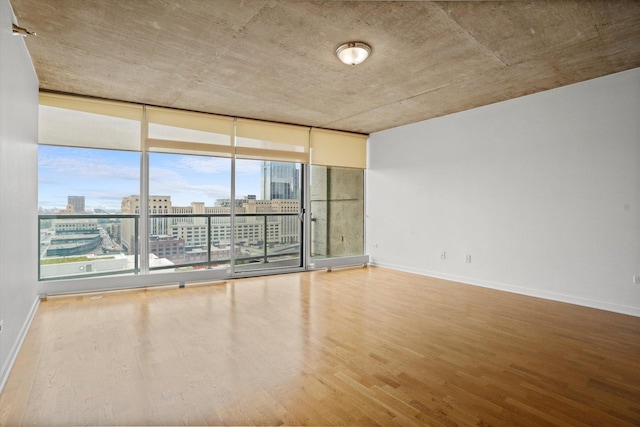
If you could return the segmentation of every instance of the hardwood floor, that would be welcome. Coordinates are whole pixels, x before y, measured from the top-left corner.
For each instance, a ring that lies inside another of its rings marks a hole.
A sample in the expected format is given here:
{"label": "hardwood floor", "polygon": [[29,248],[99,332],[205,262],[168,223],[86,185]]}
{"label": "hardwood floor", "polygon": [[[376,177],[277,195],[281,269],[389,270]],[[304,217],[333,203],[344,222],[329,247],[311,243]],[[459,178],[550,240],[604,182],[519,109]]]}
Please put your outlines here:
{"label": "hardwood floor", "polygon": [[372,267],[234,280],[219,284],[105,293],[97,300],[92,294],[50,298],[40,305],[0,401],[0,426],[45,425],[284,425],[583,426],[640,426],[640,318],[617,314]]}

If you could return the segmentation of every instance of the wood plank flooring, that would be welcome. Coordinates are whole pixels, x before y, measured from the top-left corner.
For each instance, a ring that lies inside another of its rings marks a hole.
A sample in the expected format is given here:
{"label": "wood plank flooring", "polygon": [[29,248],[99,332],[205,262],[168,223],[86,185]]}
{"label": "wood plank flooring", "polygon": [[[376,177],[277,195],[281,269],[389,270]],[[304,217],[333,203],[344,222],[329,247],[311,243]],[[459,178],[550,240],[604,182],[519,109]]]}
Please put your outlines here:
{"label": "wood plank flooring", "polygon": [[239,425],[524,426],[640,426],[640,318],[517,295],[372,267],[234,280],[218,284],[105,293],[98,300],[91,294],[50,298],[40,306],[0,400],[0,426],[44,425]]}

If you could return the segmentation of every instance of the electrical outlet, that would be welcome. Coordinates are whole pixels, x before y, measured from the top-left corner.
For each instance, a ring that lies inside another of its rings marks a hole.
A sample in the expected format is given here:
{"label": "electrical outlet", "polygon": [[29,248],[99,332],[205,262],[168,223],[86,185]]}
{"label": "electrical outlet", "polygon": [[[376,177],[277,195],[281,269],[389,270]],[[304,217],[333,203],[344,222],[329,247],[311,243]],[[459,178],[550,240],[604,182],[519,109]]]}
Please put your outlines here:
{"label": "electrical outlet", "polygon": [[373,244],[372,247],[376,249],[378,248],[378,244],[376,243],[377,244]]}
{"label": "electrical outlet", "polygon": [[0,334],[3,331],[4,327],[4,320],[0,320]]}
{"label": "electrical outlet", "polygon": [[636,284],[640,284],[640,276],[633,276],[633,283]]}
{"label": "electrical outlet", "polygon": [[471,255],[466,255],[466,260],[465,258],[466,263],[471,263]]}
{"label": "electrical outlet", "polygon": [[446,253],[447,252],[443,251],[441,253],[441,259],[444,260],[446,259]]}

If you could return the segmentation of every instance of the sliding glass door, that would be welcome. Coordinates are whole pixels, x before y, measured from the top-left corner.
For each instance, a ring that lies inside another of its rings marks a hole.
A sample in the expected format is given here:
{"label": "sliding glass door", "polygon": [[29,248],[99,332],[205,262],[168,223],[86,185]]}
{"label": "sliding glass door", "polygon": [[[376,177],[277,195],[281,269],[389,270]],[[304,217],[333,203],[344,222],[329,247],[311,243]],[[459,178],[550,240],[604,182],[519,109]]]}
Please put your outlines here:
{"label": "sliding glass door", "polygon": [[293,162],[237,159],[235,165],[235,176],[234,237],[235,273],[240,274],[264,272],[265,270],[303,268],[303,228],[302,223],[303,217],[302,164]]}
{"label": "sliding glass door", "polygon": [[[210,269],[226,269],[233,275],[241,275],[263,273],[267,270],[299,268],[303,266],[302,247],[302,214],[303,210],[302,167],[300,163],[225,158],[210,156],[161,153],[149,153],[148,239],[149,271],[164,270],[180,271]],[[136,208],[139,212],[139,205],[132,201]],[[235,185],[233,193],[230,188]]]}

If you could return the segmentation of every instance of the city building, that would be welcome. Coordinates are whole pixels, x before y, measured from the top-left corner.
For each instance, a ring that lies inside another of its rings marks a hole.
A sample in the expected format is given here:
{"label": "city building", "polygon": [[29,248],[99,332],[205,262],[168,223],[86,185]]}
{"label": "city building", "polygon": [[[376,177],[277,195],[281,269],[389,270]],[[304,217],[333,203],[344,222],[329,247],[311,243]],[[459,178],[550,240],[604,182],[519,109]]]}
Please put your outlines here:
{"label": "city building", "polygon": [[99,233],[99,227],[97,221],[89,219],[72,219],[70,220],[56,220],[54,223],[54,229],[56,234],[60,234],[73,233],[79,234],[83,233],[90,234],[94,234]]}
{"label": "city building", "polygon": [[[162,257],[165,252],[166,239],[160,239],[159,235],[169,237],[175,242],[181,241],[183,246],[177,258],[167,257],[173,261],[186,254],[198,250],[207,250],[207,217],[194,217],[189,215],[226,215],[211,217],[211,242],[213,250],[224,249],[230,245],[231,237],[230,217],[231,211],[230,200],[217,199],[214,206],[207,206],[202,202],[193,202],[188,206],[173,206],[170,196],[149,195],[149,214],[168,215],[161,217],[151,217],[150,222],[150,252]],[[292,244],[300,241],[300,221],[297,215],[275,216],[264,216],[259,214],[297,214],[300,210],[300,201],[287,199],[257,200],[254,195],[236,200],[236,240],[236,245],[245,246],[271,244]],[[131,254],[135,244],[135,228],[133,220],[122,220],[120,240],[126,252]],[[122,199],[122,214],[140,214],[140,195],[132,195]],[[153,252],[160,249],[161,253]]]}
{"label": "city building", "polygon": [[151,235],[149,238],[150,253],[153,254],[159,258],[165,258],[175,264],[184,263],[185,259],[185,241],[182,239],[167,235]]}
{"label": "city building", "polygon": [[105,225],[105,228],[108,234],[114,242],[119,243],[121,243],[121,237],[122,223],[120,222],[112,222]]}
{"label": "city building", "polygon": [[[171,202],[171,196],[160,196],[149,196],[148,208],[150,214],[166,214],[173,213],[173,208]],[[122,245],[128,254],[133,254],[135,243],[135,224],[133,220],[122,220],[122,228],[121,233]],[[152,218],[149,222],[149,235],[166,235],[171,234],[169,228],[169,220],[166,218]],[[121,206],[121,214],[140,214],[140,199],[138,195],[132,195],[122,199]]]}
{"label": "city building", "polygon": [[54,234],[48,237],[48,245],[45,253],[46,257],[70,256],[74,255],[87,254],[99,248],[102,242],[102,237],[97,221],[86,219],[71,219],[69,220],[55,220],[54,224]]}
{"label": "city building", "polygon": [[103,239],[99,233],[79,233],[77,234],[64,234],[57,236],[57,235],[50,238],[50,243],[46,251],[46,256],[51,257],[68,256],[86,254],[91,252],[99,248]]}
{"label": "city building", "polygon": [[261,199],[265,200],[284,199],[299,199],[300,171],[295,163],[287,162],[263,161],[261,168],[261,177],[260,181],[261,195]]}
{"label": "city building", "polygon": [[74,213],[79,213],[77,214],[85,213],[85,196],[68,196],[68,200],[67,205],[72,211]]}

